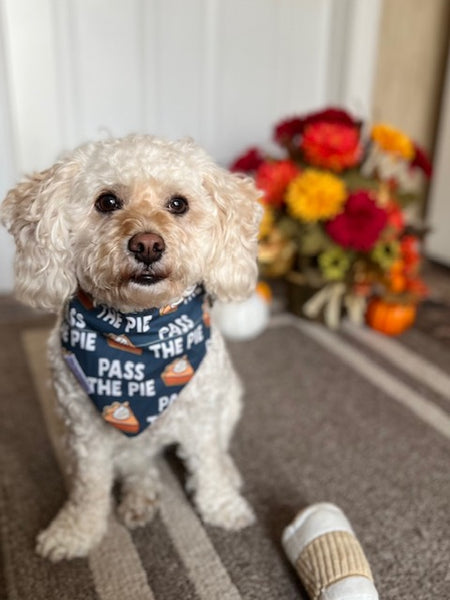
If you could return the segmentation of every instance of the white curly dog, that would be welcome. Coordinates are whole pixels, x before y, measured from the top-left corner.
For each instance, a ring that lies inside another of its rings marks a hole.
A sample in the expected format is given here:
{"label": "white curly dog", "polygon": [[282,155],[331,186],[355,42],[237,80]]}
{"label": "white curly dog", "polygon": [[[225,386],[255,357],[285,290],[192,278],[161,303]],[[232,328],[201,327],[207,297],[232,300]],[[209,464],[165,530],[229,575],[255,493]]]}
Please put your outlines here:
{"label": "white curly dog", "polygon": [[[255,520],[252,510],[240,493],[241,479],[229,453],[230,438],[241,411],[242,389],[219,332],[212,326],[204,357],[194,375],[175,400],[148,428],[131,438],[104,420],[62,355],[61,329],[68,304],[81,289],[92,301],[94,309],[111,310],[114,315],[145,314],[149,308],[176,307],[184,302],[199,283],[210,297],[225,301],[244,299],[254,288],[257,275],[256,258],[257,234],[261,211],[254,183],[220,168],[191,140],[168,142],[145,134],[85,144],[45,171],[31,175],[8,193],[0,212],[2,222],[14,236],[16,245],[15,267],[17,296],[25,303],[60,315],[49,340],[49,354],[57,400],[57,407],[64,424],[66,447],[69,451],[71,470],[69,497],[49,526],[37,536],[37,552],[54,561],[87,555],[105,534],[112,501],[111,489],[115,480],[121,481],[121,498],[117,513],[129,528],[150,522],[157,505],[159,482],[155,459],[164,446],[176,443],[189,473],[188,486],[203,522],[231,530],[247,526]],[[83,323],[83,317],[74,313],[73,318]]]}

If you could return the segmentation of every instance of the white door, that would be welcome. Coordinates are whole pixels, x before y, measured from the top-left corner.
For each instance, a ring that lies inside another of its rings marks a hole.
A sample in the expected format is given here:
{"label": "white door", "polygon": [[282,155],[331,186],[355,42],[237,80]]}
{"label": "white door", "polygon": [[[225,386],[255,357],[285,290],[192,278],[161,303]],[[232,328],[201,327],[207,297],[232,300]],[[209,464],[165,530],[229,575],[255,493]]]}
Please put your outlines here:
{"label": "white door", "polygon": [[[0,0],[0,160],[0,196],[24,173],[49,166],[61,152],[89,139],[132,132],[149,132],[168,137],[192,136],[225,166],[248,145],[269,143],[273,123],[284,117],[338,103],[366,118],[370,113],[380,0],[197,0]],[[0,291],[12,290],[12,243],[5,231],[0,230]]]}

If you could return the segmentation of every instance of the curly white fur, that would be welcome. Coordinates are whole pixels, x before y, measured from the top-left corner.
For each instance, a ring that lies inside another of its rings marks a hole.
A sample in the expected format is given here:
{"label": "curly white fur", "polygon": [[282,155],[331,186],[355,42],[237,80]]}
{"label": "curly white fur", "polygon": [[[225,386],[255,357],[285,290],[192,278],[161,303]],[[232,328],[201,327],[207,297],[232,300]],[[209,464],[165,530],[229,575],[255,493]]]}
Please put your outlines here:
{"label": "curly white fur", "polygon": [[[202,282],[211,295],[225,301],[243,299],[253,290],[257,274],[255,257],[260,210],[252,181],[231,174],[215,165],[213,161],[189,139],[171,143],[149,136],[137,135],[86,144],[42,173],[34,174],[9,192],[1,208],[0,218],[16,239],[16,293],[25,303],[58,313],[80,286],[98,302],[127,313],[167,305],[196,283]],[[128,438],[105,422],[66,366],[61,354],[59,320],[49,340],[49,354],[59,409],[64,422],[72,469],[70,496],[48,528],[38,535],[37,552],[53,560],[85,556],[104,534],[111,505],[111,488],[116,477],[122,481],[122,494],[118,512],[128,527],[142,525],[152,518],[156,506],[159,482],[154,457],[167,445],[176,443],[190,473],[188,488],[194,492],[194,502],[204,522],[234,530],[252,523],[253,511],[239,493],[241,479],[228,451],[229,441],[241,411],[241,386],[218,330],[212,329],[211,347],[192,381],[186,386],[177,401],[160,416],[156,423],[135,438]],[[138,261],[127,246],[132,235],[149,231],[162,237],[166,248],[159,261],[149,267]],[[95,209],[96,198],[107,190],[121,199],[121,208],[105,214]],[[173,215],[168,209],[168,199],[180,195],[187,199],[190,209],[183,215]],[[146,269],[162,279],[148,286],[135,282]]]}

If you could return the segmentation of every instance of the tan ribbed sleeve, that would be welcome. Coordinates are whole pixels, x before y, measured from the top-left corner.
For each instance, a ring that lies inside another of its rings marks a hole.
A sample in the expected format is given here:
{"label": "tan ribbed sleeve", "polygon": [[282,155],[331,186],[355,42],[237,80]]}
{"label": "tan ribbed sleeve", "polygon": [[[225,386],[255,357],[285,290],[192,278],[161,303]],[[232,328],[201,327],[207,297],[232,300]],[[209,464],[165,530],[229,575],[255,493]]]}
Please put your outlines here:
{"label": "tan ribbed sleeve", "polygon": [[306,589],[312,600],[317,600],[322,590],[334,583],[346,577],[353,576],[363,576],[373,581],[371,570],[363,551],[357,539],[351,533],[343,531],[338,531],[325,534],[315,539],[306,546],[300,555],[296,563],[298,573]]}

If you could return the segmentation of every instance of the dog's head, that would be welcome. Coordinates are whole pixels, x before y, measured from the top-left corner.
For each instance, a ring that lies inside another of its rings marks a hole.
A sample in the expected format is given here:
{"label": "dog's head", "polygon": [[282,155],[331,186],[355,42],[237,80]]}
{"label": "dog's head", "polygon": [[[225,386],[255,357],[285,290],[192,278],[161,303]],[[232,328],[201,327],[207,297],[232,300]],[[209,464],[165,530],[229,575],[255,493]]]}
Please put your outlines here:
{"label": "dog's head", "polygon": [[234,175],[219,167],[198,147],[189,140],[169,142],[145,135],[85,144],[46,171],[32,175],[9,192],[0,210],[1,220],[14,236],[17,248],[15,262],[16,292],[21,301],[55,312],[80,286],[97,301],[124,311],[135,311],[166,304],[179,297],[192,285],[203,282],[208,292],[224,301],[243,299],[251,292],[257,275],[256,262],[257,234],[261,211],[258,201],[258,194],[250,180]]}

